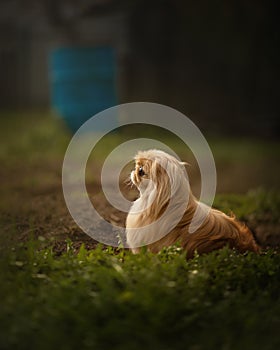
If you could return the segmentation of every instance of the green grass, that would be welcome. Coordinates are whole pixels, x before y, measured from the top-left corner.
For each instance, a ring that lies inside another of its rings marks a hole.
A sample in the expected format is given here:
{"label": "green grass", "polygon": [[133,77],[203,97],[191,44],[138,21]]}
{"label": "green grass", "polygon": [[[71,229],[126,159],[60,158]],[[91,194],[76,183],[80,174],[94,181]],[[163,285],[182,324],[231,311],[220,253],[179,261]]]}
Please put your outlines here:
{"label": "green grass", "polygon": [[172,247],[155,256],[144,251],[138,255],[133,255],[127,251],[119,250],[118,254],[109,248],[103,251],[100,247],[92,251],[86,251],[82,246],[78,254],[74,254],[69,242],[67,252],[59,257],[55,257],[50,248],[40,248],[37,241],[30,241],[26,246],[18,247],[7,254],[6,258],[1,260],[2,267],[0,327],[0,349],[118,349],[122,350],[151,349],[269,349],[274,350],[280,347],[279,329],[280,325],[280,255],[270,251],[260,257],[254,254],[240,255],[226,248],[204,256],[197,256],[192,260],[186,261],[184,253],[177,247]]}
{"label": "green grass", "polygon": [[244,195],[232,193],[230,194],[218,194],[214,201],[214,206],[220,210],[230,214],[233,212],[236,217],[241,220],[262,222],[260,221],[267,221],[271,223],[280,224],[279,209],[280,211],[280,193],[276,191],[270,190],[264,190],[262,187],[257,189],[248,191],[248,193]]}
{"label": "green grass", "polygon": [[0,112],[0,119],[1,123],[0,134],[1,139],[0,160],[9,165],[20,161],[24,161],[30,163],[40,160],[42,161],[42,156],[45,162],[63,155],[66,149],[67,145],[71,138],[70,134],[59,118],[53,116],[48,113],[28,112],[21,113],[5,112],[7,113]]}

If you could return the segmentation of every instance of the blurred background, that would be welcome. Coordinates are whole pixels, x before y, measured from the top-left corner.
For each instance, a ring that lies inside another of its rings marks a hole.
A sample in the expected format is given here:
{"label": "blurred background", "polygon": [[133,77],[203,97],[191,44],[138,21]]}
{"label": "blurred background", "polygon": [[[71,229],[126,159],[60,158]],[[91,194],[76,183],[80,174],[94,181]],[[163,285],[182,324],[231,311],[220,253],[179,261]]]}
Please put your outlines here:
{"label": "blurred background", "polygon": [[[31,234],[50,238],[59,237],[56,249],[65,249],[65,238],[94,244],[91,238],[85,237],[69,215],[63,197],[61,183],[61,169],[65,151],[74,131],[86,120],[98,112],[116,104],[137,101],[155,102],[173,107],[188,116],[203,132],[213,152],[217,169],[217,196],[214,204],[228,213],[232,210],[253,229],[264,244],[280,243],[279,200],[280,158],[279,127],[279,48],[278,13],[275,2],[256,0],[241,1],[119,0],[0,0],[0,161],[2,166],[0,172],[1,190],[0,210],[3,214],[0,223],[4,236],[24,240]],[[200,173],[196,161],[185,145],[164,130],[138,125],[108,135],[95,149],[94,156],[89,159],[87,171],[88,190],[102,216],[108,221],[124,224],[126,213],[120,213],[109,206],[100,186],[100,174],[102,165],[110,151],[123,142],[135,137],[150,137],[166,143],[184,160],[191,164],[188,171],[193,192],[198,196],[200,192]],[[132,199],[138,195],[122,182],[123,194]],[[130,167],[123,176],[129,176]]]}
{"label": "blurred background", "polygon": [[73,118],[67,108],[72,100],[71,109],[86,119],[98,111],[115,104],[134,101],[150,101],[165,104],[175,108],[186,114],[207,134],[277,138],[279,133],[279,76],[278,13],[275,7],[276,3],[268,1],[232,1],[128,0],[85,0],[78,2],[74,0],[0,0],[0,110],[55,110],[67,118]]}

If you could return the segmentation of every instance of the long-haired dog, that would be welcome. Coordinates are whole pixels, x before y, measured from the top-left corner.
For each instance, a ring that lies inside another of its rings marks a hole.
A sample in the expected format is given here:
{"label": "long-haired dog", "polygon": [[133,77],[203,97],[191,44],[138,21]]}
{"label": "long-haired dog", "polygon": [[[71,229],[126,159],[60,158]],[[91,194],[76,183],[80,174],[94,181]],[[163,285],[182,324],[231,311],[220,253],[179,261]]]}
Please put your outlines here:
{"label": "long-haired dog", "polygon": [[[227,245],[241,252],[252,251],[257,253],[260,249],[254,239],[252,232],[242,223],[218,210],[213,209],[197,201],[191,192],[185,168],[185,163],[180,162],[174,157],[162,151],[156,150],[140,151],[135,158],[135,168],[131,173],[131,180],[140,192],[139,198],[134,202],[126,219],[126,236],[128,245],[134,253],[139,252],[141,246],[146,245],[151,252],[157,253],[163,248],[178,242],[187,252],[187,257],[192,258],[196,250],[200,255],[223,247]],[[190,229],[192,222],[195,218],[195,213],[200,211],[203,216],[196,216],[202,220],[194,232]]]}

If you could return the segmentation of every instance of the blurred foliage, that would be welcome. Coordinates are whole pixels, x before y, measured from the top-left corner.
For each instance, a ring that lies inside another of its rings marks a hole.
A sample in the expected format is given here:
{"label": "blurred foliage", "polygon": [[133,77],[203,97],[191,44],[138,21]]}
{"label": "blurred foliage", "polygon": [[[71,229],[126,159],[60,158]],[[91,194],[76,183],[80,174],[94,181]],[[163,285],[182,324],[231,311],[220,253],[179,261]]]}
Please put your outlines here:
{"label": "blurred foliage", "polygon": [[229,214],[233,213],[238,218],[242,220],[247,220],[268,221],[271,223],[276,223],[280,224],[279,209],[280,211],[280,193],[275,191],[267,191],[261,188],[249,191],[246,195],[234,194],[221,194],[217,195],[214,202],[214,206],[219,209]]}
{"label": "blurred foliage", "polygon": [[63,155],[70,140],[70,133],[60,119],[47,112],[2,112],[0,114],[0,121],[1,125],[0,132],[1,141],[0,156],[0,160],[6,164],[19,162],[21,160],[27,162],[31,162],[39,159],[42,161],[48,161]]}
{"label": "blurred foliage", "polygon": [[[1,125],[0,132],[1,141],[0,156],[0,161],[17,160],[15,159],[35,160],[43,156],[48,160],[54,157],[63,155],[72,136],[65,123],[62,119],[55,115],[48,112],[2,112],[0,114],[0,121]],[[279,158],[280,143],[275,140],[264,140],[256,138],[234,137],[219,137],[206,133],[206,137],[216,160],[226,162],[262,162],[265,157]],[[150,125],[140,124],[117,128],[118,129],[105,135],[96,146],[93,152],[97,152],[96,159],[105,157],[115,147],[120,143],[130,139],[142,137],[156,139],[167,144],[183,157],[193,157],[192,153],[186,144],[176,136],[168,130]],[[274,166],[279,166],[276,160]]]}

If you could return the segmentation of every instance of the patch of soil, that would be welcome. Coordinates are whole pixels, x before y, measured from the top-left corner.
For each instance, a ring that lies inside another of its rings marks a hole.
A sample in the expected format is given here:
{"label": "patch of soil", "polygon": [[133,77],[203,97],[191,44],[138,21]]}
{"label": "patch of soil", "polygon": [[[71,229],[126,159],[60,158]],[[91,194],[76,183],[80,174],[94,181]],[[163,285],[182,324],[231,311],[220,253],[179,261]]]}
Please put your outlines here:
{"label": "patch of soil", "polygon": [[[20,173],[15,169],[7,167],[1,172],[0,177],[1,183],[5,183],[5,187],[1,190],[1,202],[0,202],[2,214],[1,224],[2,236],[2,248],[20,241],[25,243],[31,237],[38,238],[45,241],[47,245],[51,245],[56,253],[60,254],[66,250],[67,246],[67,240],[71,240],[73,249],[78,250],[83,243],[87,249],[94,249],[98,242],[84,233],[76,224],[69,213],[63,197],[61,182],[61,170],[62,159],[57,159],[50,164],[40,163],[30,166],[26,165],[20,168]],[[116,209],[108,203],[101,189],[100,184],[94,183],[88,187],[89,195],[95,207],[101,216],[107,221],[117,226],[124,227],[127,214]],[[280,235],[279,228],[270,223],[248,222],[247,224],[254,229],[257,239],[262,246],[271,246],[280,245]],[[127,199],[134,200],[137,196],[137,191],[130,188],[124,185],[121,189]]]}

